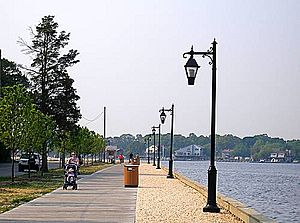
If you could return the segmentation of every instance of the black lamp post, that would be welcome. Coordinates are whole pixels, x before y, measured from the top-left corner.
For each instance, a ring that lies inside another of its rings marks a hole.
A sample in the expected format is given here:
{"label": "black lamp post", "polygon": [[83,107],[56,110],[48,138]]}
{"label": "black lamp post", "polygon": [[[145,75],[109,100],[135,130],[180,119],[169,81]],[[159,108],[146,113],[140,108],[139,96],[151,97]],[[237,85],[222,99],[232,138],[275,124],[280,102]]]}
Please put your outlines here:
{"label": "black lamp post", "polygon": [[188,80],[188,85],[194,85],[194,81],[197,74],[198,68],[200,68],[197,63],[193,56],[196,55],[202,55],[203,58],[207,56],[210,60],[209,64],[212,65],[212,96],[211,131],[211,153],[210,166],[208,170],[208,196],[207,205],[203,209],[204,212],[216,212],[216,213],[220,212],[220,208],[218,207],[216,202],[217,172],[215,165],[215,123],[216,117],[215,119],[216,107],[216,45],[217,43],[215,38],[210,49],[205,52],[194,52],[192,45],[191,51],[183,54],[183,57],[186,58],[186,55],[190,55],[190,57],[185,65],[185,69]]}
{"label": "black lamp post", "polygon": [[174,116],[174,105],[173,103],[171,109],[166,109],[162,108],[159,112],[161,112],[160,116],[161,122],[163,125],[165,122],[166,116],[165,111],[170,112],[171,114],[172,119],[171,120],[171,143],[170,147],[169,164],[169,171],[167,177],[168,178],[174,178],[173,171],[173,134]]}
{"label": "black lamp post", "polygon": [[154,126],[151,128],[155,130],[155,129],[159,129],[158,138],[158,142],[159,140],[158,145],[158,151],[157,164],[157,168],[155,169],[161,169],[160,164],[160,157],[161,159],[160,155],[161,153],[160,149],[161,145],[160,146],[161,142],[160,138],[161,132],[161,126],[159,123],[159,126],[156,127]]}
{"label": "black lamp post", "polygon": [[156,132],[155,128],[152,128],[153,138],[153,149],[154,147],[153,156],[153,166],[156,166],[155,159],[156,158],[155,153],[155,132]]}
{"label": "black lamp post", "polygon": [[151,138],[149,135],[146,140],[148,143],[148,147],[147,151],[148,149],[147,153],[148,157],[147,159],[148,159],[147,163],[150,164],[150,151],[149,144],[151,140]]}

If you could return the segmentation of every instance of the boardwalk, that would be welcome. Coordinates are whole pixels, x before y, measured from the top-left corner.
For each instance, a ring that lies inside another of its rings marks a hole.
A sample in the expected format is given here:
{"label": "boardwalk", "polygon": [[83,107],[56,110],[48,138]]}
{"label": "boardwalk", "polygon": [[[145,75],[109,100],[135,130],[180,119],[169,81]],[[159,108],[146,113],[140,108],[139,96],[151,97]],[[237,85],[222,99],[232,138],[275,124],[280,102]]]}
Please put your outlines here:
{"label": "boardwalk", "polygon": [[84,178],[78,182],[79,189],[76,191],[70,190],[66,191],[61,189],[58,189],[53,192],[32,201],[0,215],[0,222],[14,222],[18,223],[41,222],[45,223],[72,222],[95,222],[116,223],[120,222],[125,223],[133,223],[135,220],[135,216],[137,189],[135,188],[124,188],[123,183],[123,170],[122,166],[118,165],[106,169]]}

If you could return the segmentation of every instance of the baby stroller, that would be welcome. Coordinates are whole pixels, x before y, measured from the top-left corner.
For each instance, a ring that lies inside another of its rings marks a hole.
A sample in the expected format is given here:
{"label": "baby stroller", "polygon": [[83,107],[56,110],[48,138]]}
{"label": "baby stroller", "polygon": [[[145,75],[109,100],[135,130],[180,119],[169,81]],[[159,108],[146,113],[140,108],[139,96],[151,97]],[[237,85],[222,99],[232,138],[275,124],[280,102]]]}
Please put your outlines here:
{"label": "baby stroller", "polygon": [[65,169],[64,171],[65,175],[63,189],[66,189],[67,191],[68,186],[72,186],[73,191],[74,190],[77,190],[77,176],[78,166],[75,164],[67,164],[65,165]]}

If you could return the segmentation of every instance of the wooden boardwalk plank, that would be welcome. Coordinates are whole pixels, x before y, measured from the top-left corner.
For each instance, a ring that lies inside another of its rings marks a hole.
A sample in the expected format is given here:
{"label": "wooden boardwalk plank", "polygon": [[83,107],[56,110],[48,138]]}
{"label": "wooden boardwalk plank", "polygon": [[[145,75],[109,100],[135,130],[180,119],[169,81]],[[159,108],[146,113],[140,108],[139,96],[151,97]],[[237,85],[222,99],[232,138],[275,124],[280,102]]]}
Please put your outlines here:
{"label": "wooden boardwalk plank", "polygon": [[69,190],[63,190],[60,188],[51,193],[45,195],[41,197],[0,215],[0,222],[14,222],[18,223],[39,222],[48,223],[65,222],[95,222],[116,223],[120,222],[129,223],[135,222],[136,199],[137,195],[137,188],[125,188],[123,184],[123,166],[119,165],[102,170],[90,176],[87,176],[78,182],[78,191]]}

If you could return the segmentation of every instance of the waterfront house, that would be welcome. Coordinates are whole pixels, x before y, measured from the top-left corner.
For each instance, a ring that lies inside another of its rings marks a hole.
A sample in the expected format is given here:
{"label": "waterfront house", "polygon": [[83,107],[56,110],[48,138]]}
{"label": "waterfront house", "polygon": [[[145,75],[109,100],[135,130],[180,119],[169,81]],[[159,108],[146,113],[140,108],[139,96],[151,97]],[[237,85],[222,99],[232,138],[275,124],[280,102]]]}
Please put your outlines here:
{"label": "waterfront house", "polygon": [[232,160],[233,158],[231,154],[233,151],[232,149],[224,149],[222,150],[221,159],[224,160]]}
{"label": "waterfront house", "polygon": [[273,158],[277,158],[277,153],[271,153],[270,156],[271,160]]}
{"label": "waterfront house", "polygon": [[286,159],[287,157],[285,152],[279,152],[277,153],[271,153],[270,156],[270,162],[276,162],[274,163],[281,162],[285,162],[288,160]]}
{"label": "waterfront house", "polygon": [[204,156],[204,150],[202,147],[195,145],[191,145],[183,148],[181,148],[175,151],[175,160],[203,160],[207,157]]}

